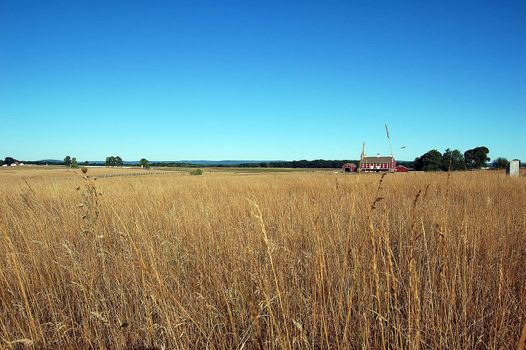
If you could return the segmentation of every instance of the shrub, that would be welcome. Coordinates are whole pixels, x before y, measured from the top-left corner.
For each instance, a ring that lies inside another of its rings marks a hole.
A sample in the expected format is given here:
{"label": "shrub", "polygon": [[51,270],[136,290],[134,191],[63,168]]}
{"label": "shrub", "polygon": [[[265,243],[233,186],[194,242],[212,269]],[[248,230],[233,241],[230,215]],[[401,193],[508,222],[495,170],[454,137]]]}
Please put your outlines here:
{"label": "shrub", "polygon": [[509,164],[509,161],[505,158],[501,157],[497,157],[493,162],[493,167],[501,169],[505,169]]}
{"label": "shrub", "polygon": [[190,170],[190,175],[202,175],[203,173],[202,169],[195,169],[191,171]]}

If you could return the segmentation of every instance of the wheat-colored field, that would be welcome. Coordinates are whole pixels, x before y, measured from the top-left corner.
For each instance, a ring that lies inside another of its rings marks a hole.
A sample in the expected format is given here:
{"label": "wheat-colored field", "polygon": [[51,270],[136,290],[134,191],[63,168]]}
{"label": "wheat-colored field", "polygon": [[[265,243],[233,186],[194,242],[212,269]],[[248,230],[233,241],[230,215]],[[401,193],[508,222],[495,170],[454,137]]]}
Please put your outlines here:
{"label": "wheat-colored field", "polygon": [[[321,349],[522,349],[519,339],[526,323],[526,177],[512,179],[499,172],[476,172],[428,174],[346,175],[330,172],[253,174],[206,173],[202,176],[175,173],[140,176],[85,178],[80,171],[36,168],[29,170],[0,170],[0,348],[195,349]],[[87,175],[104,175],[104,169],[89,170]]]}

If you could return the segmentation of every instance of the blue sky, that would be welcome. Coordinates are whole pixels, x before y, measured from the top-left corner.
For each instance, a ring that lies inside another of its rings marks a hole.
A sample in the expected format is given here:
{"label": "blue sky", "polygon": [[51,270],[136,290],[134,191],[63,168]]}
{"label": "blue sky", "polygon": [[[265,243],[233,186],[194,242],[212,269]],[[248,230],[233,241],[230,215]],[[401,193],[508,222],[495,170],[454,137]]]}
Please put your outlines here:
{"label": "blue sky", "polygon": [[114,153],[126,160],[233,159],[356,159],[359,155],[365,140],[367,154],[390,153],[383,123],[389,124],[396,159],[412,159],[431,149],[489,147],[491,157],[526,158],[526,1],[516,1],[200,1],[0,1],[0,157],[13,156],[19,159],[63,158],[67,154],[82,159],[102,159]]}

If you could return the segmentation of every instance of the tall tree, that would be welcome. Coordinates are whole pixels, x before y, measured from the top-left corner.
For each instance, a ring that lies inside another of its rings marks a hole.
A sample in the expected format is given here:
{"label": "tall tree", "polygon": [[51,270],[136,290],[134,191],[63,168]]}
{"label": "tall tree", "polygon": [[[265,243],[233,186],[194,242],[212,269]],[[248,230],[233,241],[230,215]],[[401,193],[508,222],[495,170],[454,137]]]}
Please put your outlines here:
{"label": "tall tree", "polygon": [[442,163],[442,154],[438,151],[433,149],[427,152],[421,156],[415,159],[414,166],[415,170],[432,171],[437,171],[441,169]]}
{"label": "tall tree", "polygon": [[149,161],[147,159],[143,158],[141,160],[140,158],[139,165],[143,168],[148,169],[150,168]]}
{"label": "tall tree", "polygon": [[117,156],[114,158],[115,162],[115,166],[119,166],[119,167],[123,166],[123,161],[121,157],[119,156]]}
{"label": "tall tree", "polygon": [[489,152],[488,147],[480,146],[472,149],[468,150],[464,153],[465,162],[468,169],[479,169],[487,165],[485,164],[491,159],[487,156]]}
{"label": "tall tree", "polygon": [[65,157],[64,160],[64,165],[67,167],[71,167],[71,158],[69,155]]}
{"label": "tall tree", "polygon": [[6,157],[4,161],[5,164],[9,166],[12,166],[13,164],[18,165],[19,161],[11,157]]}
{"label": "tall tree", "polygon": [[465,170],[466,168],[465,160],[463,154],[457,149],[454,150],[446,149],[442,156],[442,164],[441,169],[445,171],[449,171],[450,170],[454,171],[459,170]]}
{"label": "tall tree", "polygon": [[108,166],[115,166],[115,157],[113,156],[108,156],[110,157],[106,157],[106,160],[105,165]]}
{"label": "tall tree", "polygon": [[70,166],[73,168],[78,168],[78,165],[77,160],[74,156],[71,160],[71,162]]}

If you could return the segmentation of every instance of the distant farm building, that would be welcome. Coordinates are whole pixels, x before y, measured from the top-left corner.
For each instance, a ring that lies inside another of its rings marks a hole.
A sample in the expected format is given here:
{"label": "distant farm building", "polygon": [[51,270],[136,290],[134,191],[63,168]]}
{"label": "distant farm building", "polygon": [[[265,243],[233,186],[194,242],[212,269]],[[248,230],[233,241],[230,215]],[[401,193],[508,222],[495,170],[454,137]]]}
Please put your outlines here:
{"label": "distant farm building", "polygon": [[387,171],[394,172],[396,168],[396,162],[393,156],[377,156],[375,157],[363,157],[360,163],[359,171],[372,172],[382,172]]}
{"label": "distant farm building", "polygon": [[353,163],[347,163],[342,166],[342,172],[355,172],[357,170],[357,166]]}
{"label": "distant farm building", "polygon": [[403,165],[397,165],[395,168],[395,172],[408,172],[409,170],[409,168],[408,168]]}

